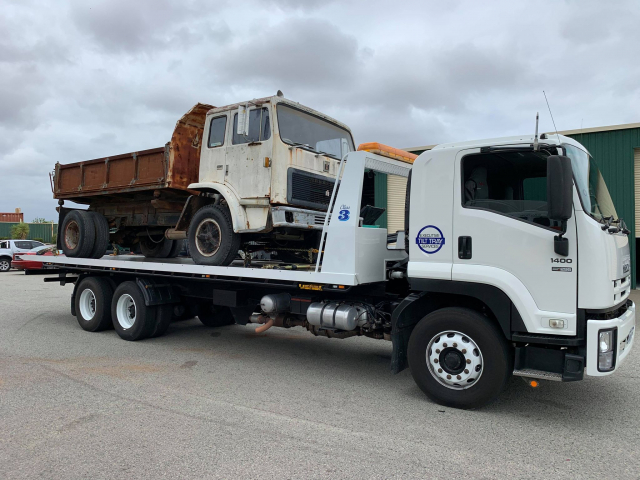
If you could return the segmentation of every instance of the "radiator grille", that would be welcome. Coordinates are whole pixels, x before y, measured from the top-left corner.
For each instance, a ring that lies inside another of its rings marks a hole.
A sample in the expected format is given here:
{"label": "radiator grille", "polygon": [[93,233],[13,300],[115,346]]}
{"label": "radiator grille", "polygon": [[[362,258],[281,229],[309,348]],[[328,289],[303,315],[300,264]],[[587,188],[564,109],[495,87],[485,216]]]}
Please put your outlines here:
{"label": "radiator grille", "polygon": [[321,209],[326,209],[329,203],[335,180],[323,176],[294,169],[290,169],[288,177],[288,202],[291,204],[316,208]]}

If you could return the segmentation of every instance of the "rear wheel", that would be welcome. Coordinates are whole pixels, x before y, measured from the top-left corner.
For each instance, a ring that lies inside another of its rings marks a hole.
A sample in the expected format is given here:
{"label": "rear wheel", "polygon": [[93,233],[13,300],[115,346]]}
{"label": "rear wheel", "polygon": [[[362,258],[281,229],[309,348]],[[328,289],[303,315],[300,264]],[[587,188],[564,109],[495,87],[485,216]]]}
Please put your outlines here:
{"label": "rear wheel", "polygon": [[184,240],[170,240],[173,244],[170,250],[167,258],[177,258],[182,250]]}
{"label": "rear wheel", "polygon": [[208,303],[198,305],[198,318],[205,326],[212,327],[218,327],[227,325],[236,324],[230,309],[227,307],[222,307],[213,305]]}
{"label": "rear wheel", "polygon": [[95,240],[95,226],[90,212],[79,210],[73,210],[66,215],[63,222],[62,231],[62,249],[67,257],[89,258],[94,248]]}
{"label": "rear wheel", "polygon": [[112,328],[111,311],[111,306],[113,295],[113,289],[111,283],[106,279],[99,277],[87,277],[82,280],[77,289],[75,295],[75,310],[77,319],[79,324],[84,330],[94,332]]}
{"label": "rear wheel", "polygon": [[140,239],[140,250],[143,255],[148,258],[168,258],[174,246],[174,241],[168,239],[163,236],[159,238],[153,238],[151,235]]}
{"label": "rear wheel", "polygon": [[6,258],[0,258],[0,272],[7,272],[10,270],[11,266],[11,260],[12,259],[4,257]]}
{"label": "rear wheel", "polygon": [[157,307],[157,313],[155,325],[150,335],[150,338],[158,337],[165,334],[172,320],[173,320],[174,307],[173,303],[168,305],[161,305]]}
{"label": "rear wheel", "polygon": [[188,232],[189,252],[195,263],[199,265],[224,266],[231,264],[238,254],[241,239],[239,234],[234,232],[232,222],[226,209],[218,205],[207,205],[198,210],[191,221]]}
{"label": "rear wheel", "polygon": [[95,227],[95,239],[93,248],[89,258],[100,259],[105,254],[109,244],[109,226],[107,220],[102,214],[95,212],[88,212],[92,219]]}
{"label": "rear wheel", "polygon": [[157,311],[157,307],[147,307],[141,292],[137,284],[132,281],[127,281],[119,285],[114,292],[111,309],[112,314],[113,326],[120,337],[125,340],[132,341],[141,340],[147,337],[153,333],[155,327]]}
{"label": "rear wheel", "polygon": [[512,371],[512,351],[503,334],[493,321],[473,310],[461,308],[445,308],[429,314],[418,323],[411,334],[408,347],[408,362],[414,380],[427,396],[439,404],[464,409],[480,407],[494,400],[503,389]]}

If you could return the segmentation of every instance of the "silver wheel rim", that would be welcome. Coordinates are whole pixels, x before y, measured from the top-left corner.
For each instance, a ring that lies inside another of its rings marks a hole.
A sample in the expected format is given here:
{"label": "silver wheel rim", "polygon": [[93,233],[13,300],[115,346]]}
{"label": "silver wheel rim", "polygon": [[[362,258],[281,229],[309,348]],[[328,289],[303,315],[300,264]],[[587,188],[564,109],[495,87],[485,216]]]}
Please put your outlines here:
{"label": "silver wheel rim", "polygon": [[196,230],[195,239],[196,248],[200,254],[206,257],[210,257],[216,254],[220,248],[221,240],[221,230],[219,224],[214,220],[210,218],[207,218],[201,221]]}
{"label": "silver wheel rim", "polygon": [[5,260],[0,260],[0,271],[8,271],[10,268],[10,263],[8,260],[4,259]]}
{"label": "silver wheel rim", "polygon": [[481,376],[484,366],[482,354],[475,341],[469,336],[457,331],[443,331],[433,337],[429,343],[426,352],[426,360],[430,373],[439,383],[448,388],[456,390],[463,390],[474,386]]}
{"label": "silver wheel rim", "polygon": [[96,299],[95,295],[92,290],[88,289],[84,289],[81,294],[79,301],[79,307],[81,316],[85,321],[89,321],[93,319],[95,315],[96,311]]}
{"label": "silver wheel rim", "polygon": [[135,302],[131,296],[127,294],[122,294],[118,299],[116,307],[116,312],[117,320],[121,327],[125,330],[131,328],[134,324],[136,320],[136,307]]}

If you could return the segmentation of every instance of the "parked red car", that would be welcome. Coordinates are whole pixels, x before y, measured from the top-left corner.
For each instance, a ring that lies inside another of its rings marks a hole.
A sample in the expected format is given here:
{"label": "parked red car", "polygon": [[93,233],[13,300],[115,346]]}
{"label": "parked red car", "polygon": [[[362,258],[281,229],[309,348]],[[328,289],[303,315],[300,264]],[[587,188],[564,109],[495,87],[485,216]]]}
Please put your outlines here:
{"label": "parked red car", "polygon": [[46,268],[42,264],[46,259],[47,256],[53,256],[53,250],[55,250],[55,246],[44,246],[33,250],[14,254],[11,266],[16,269],[25,270],[24,272],[42,270]]}

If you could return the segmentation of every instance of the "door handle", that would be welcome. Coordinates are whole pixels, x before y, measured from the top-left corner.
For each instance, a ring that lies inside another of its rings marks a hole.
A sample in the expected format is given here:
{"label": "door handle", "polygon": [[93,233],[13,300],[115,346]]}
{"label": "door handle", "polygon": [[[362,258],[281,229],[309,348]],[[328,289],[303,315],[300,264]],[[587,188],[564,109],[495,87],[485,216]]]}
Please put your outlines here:
{"label": "door handle", "polygon": [[458,253],[459,259],[472,259],[472,238],[469,236],[460,236],[458,239]]}

